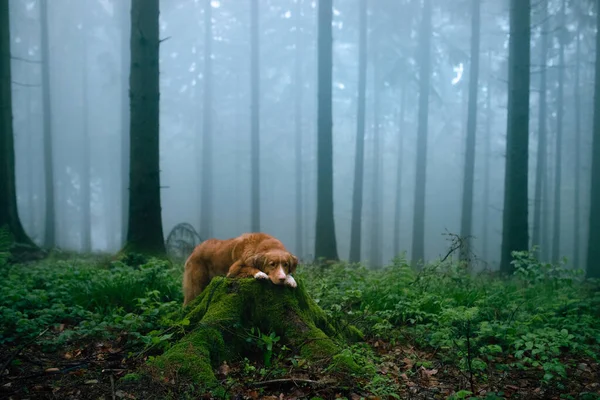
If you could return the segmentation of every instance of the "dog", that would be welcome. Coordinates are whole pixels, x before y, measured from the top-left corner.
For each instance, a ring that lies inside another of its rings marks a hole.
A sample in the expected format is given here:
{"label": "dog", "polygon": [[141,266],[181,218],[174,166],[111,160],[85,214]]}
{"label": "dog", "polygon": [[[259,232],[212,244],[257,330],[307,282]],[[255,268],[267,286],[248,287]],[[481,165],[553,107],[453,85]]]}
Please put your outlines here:
{"label": "dog", "polygon": [[183,279],[184,306],[188,304],[199,295],[215,276],[240,277],[253,277],[257,279],[268,279],[276,285],[284,285],[294,288],[298,286],[292,275],[298,266],[298,258],[289,252],[279,240],[265,233],[246,233],[237,237],[224,240],[214,239],[209,239],[199,244],[186,261]]}

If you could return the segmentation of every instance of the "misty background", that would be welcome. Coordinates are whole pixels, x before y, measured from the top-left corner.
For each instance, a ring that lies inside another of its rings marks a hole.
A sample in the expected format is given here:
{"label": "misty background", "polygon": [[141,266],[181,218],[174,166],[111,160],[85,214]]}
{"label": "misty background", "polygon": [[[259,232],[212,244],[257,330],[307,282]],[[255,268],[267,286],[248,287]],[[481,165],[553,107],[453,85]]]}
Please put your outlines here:
{"label": "misty background", "polygon": [[[10,0],[14,122],[18,208],[26,232],[38,245],[45,245],[49,196],[53,197],[55,245],[65,250],[114,252],[122,248],[126,233],[129,108],[127,93],[129,72],[130,4],[129,0]],[[204,240],[210,237],[229,238],[251,230],[251,7],[254,2],[231,0],[162,0],[160,4],[160,168],[162,218],[165,238],[178,223],[190,223]],[[305,0],[259,0],[258,5],[260,164],[260,230],[276,236],[303,260],[313,259],[315,242],[317,160],[317,3]],[[532,3],[529,166],[529,225],[532,230],[540,118],[541,71],[546,73],[547,193],[542,214],[543,254],[549,258],[553,230],[560,230],[559,254],[584,266],[589,213],[595,45],[595,13],[589,1],[547,0]],[[420,0],[379,0],[367,2],[366,100],[361,259],[368,264],[375,256],[387,264],[399,249],[411,258],[417,149],[419,31],[423,8]],[[449,245],[447,232],[460,233],[466,141],[471,29],[471,1],[432,1],[431,74],[428,121],[425,209],[425,259],[444,256]],[[473,201],[473,252],[494,267],[500,262],[506,143],[509,9],[508,1],[481,1],[481,29]],[[335,0],[333,12],[333,143],[335,227],[339,257],[349,259],[357,127],[360,12],[360,1]],[[211,224],[202,222],[203,171],[210,178]],[[210,110],[210,164],[205,163],[205,110]],[[211,58],[210,96],[206,96],[205,57]],[[45,176],[51,164],[53,193],[48,193]],[[48,73],[49,99],[44,99],[43,74]],[[400,225],[399,243],[394,244],[394,223]],[[300,198],[301,226],[298,230],[296,199]],[[562,130],[562,146],[556,147],[556,131]],[[548,46],[545,60],[540,56],[545,38]],[[207,54],[207,18],[211,21]],[[556,173],[562,178],[556,188]]]}

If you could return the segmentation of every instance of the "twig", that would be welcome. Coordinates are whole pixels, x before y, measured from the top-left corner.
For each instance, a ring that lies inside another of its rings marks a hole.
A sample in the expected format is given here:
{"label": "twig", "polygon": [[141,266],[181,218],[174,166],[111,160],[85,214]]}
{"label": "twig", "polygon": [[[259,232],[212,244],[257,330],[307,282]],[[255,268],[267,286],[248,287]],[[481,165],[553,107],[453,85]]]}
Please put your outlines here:
{"label": "twig", "polygon": [[0,373],[5,370],[15,357],[17,357],[19,353],[25,349],[25,348],[33,343],[42,336],[50,329],[48,328],[44,330],[35,337],[24,343],[4,362],[0,368]]}
{"label": "twig", "polygon": [[111,373],[110,378],[111,386],[112,396],[112,400],[116,400],[115,389],[115,384],[113,375]]}
{"label": "twig", "polygon": [[325,386],[333,382],[331,381],[317,381],[308,379],[292,378],[284,378],[280,379],[276,379],[264,381],[256,382],[251,385],[257,387],[283,383],[292,383],[296,385],[299,383],[303,383],[320,386]]}

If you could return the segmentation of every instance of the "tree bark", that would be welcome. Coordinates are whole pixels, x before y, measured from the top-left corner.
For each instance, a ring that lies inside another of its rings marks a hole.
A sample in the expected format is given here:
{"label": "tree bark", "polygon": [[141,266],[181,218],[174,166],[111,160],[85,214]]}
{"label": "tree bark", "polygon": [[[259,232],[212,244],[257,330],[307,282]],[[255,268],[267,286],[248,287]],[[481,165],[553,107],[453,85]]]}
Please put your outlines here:
{"label": "tree bark", "polygon": [[511,0],[510,21],[508,95],[507,136],[505,182],[502,247],[500,269],[504,273],[512,273],[514,268],[511,263],[513,251],[524,251],[528,249],[528,164],[529,122],[530,48],[530,31],[531,9],[530,0]]}
{"label": "tree bark", "polygon": [[400,109],[398,139],[399,141],[397,167],[396,191],[395,206],[394,229],[393,239],[394,241],[393,245],[394,257],[398,256],[401,252],[400,239],[401,227],[402,183],[402,170],[403,152],[404,132],[406,97],[407,88],[405,83],[403,83],[402,88]]}
{"label": "tree bark", "polygon": [[121,102],[121,132],[120,174],[121,186],[120,199],[121,213],[120,217],[121,221],[121,242],[125,243],[127,237],[129,204],[129,157],[130,147],[129,143],[130,131],[130,106],[129,91],[130,57],[131,51],[130,47],[131,33],[131,0],[119,0],[121,16],[121,46],[120,50],[121,58],[121,72],[120,76],[121,80],[120,84],[121,94],[120,98]]}
{"label": "tree bark", "polygon": [[50,249],[56,247],[56,216],[54,186],[54,172],[51,107],[50,84],[49,45],[48,8],[48,0],[40,0],[40,7],[41,37],[41,47],[42,69],[41,77],[42,81],[43,124],[44,173],[45,191],[45,218],[44,247]]}
{"label": "tree bark", "polygon": [[372,178],[372,185],[371,207],[372,213],[370,235],[370,254],[369,259],[371,266],[377,268],[382,266],[382,245],[381,241],[382,201],[382,187],[381,183],[382,169],[381,141],[380,124],[380,106],[382,79],[381,81],[378,51],[376,47],[377,40],[374,36],[372,45],[373,53],[373,137],[373,157]]}
{"label": "tree bark", "polygon": [[574,212],[573,261],[573,266],[580,269],[580,263],[581,241],[580,237],[581,225],[580,209],[581,201],[580,199],[581,181],[581,116],[580,112],[581,106],[580,74],[581,52],[580,35],[581,37],[581,22],[577,22],[576,45],[575,80],[574,95],[575,135],[575,146],[574,187]]}
{"label": "tree bark", "polygon": [[13,123],[12,97],[11,60],[9,6],[9,0],[0,0],[0,227],[7,227],[17,245],[30,247],[32,249],[38,249],[25,232],[18,214],[16,191],[15,158]]}
{"label": "tree bark", "polygon": [[472,0],[471,52],[471,59],[469,83],[469,96],[466,140],[465,157],[461,227],[461,236],[467,245],[461,249],[461,259],[470,263],[469,256],[470,252],[472,229],[474,172],[477,119],[477,110],[479,67],[480,33],[480,0]]}
{"label": "tree bark", "polygon": [[251,107],[251,229],[254,233],[260,231],[260,137],[259,133],[260,109],[260,100],[259,96],[260,88],[260,80],[259,57],[260,52],[259,29],[259,5],[258,0],[252,0],[251,5]]}
{"label": "tree bark", "polygon": [[[600,246],[598,245],[600,242],[600,51],[596,51],[595,72],[594,97],[594,111],[593,134],[592,157],[590,213],[587,257],[587,263],[586,274],[588,278],[600,278]],[[596,49],[600,49],[600,10],[597,14]]]}
{"label": "tree bark", "polygon": [[546,217],[544,211],[547,201],[545,196],[547,184],[546,163],[548,150],[547,145],[547,103],[546,99],[547,87],[547,63],[549,24],[548,23],[548,0],[541,0],[541,4],[542,38],[542,42],[540,48],[540,75],[538,131],[537,161],[535,183],[533,224],[532,241],[532,246],[541,246],[543,251],[547,241],[541,238],[548,235],[542,231],[542,217]]}
{"label": "tree bark", "polygon": [[334,214],[333,185],[333,179],[332,102],[332,25],[333,9],[332,0],[321,0],[318,4],[318,113],[317,120],[318,132],[317,155],[317,209],[315,247],[315,259],[338,260],[338,256],[335,229]]}
{"label": "tree bark", "polygon": [[206,239],[212,237],[213,225],[213,184],[212,171],[213,159],[212,138],[213,134],[212,129],[212,43],[212,11],[211,0],[205,0],[204,17],[204,64],[203,85],[204,89],[203,98],[203,118],[202,141],[202,165],[201,172],[202,180],[201,184],[200,219],[199,233],[202,238]]}
{"label": "tree bark", "polygon": [[366,96],[367,46],[367,0],[360,0],[358,5],[359,7],[359,37],[358,60],[358,91],[357,114],[357,122],[355,146],[354,180],[353,189],[350,249],[349,261],[355,263],[361,262],[362,209],[363,205],[364,163],[364,146],[365,124]]}
{"label": "tree bark", "polygon": [[431,60],[432,10],[431,0],[424,0],[420,32],[419,47],[421,53],[419,59],[419,100],[417,146],[416,167],[416,179],[414,203],[412,255],[412,262],[413,266],[420,262],[423,262],[425,257],[424,243],[425,235],[425,207],[426,185],[428,114],[429,97],[431,74]]}
{"label": "tree bark", "polygon": [[296,193],[295,200],[295,230],[296,252],[300,255],[304,255],[303,224],[302,195],[303,172],[302,169],[303,165],[302,152],[302,125],[303,77],[302,68],[304,47],[301,27],[302,15],[302,1],[297,0],[296,15],[295,72],[295,99],[294,103],[295,135],[295,189]]}
{"label": "tree bark", "polygon": [[556,158],[555,173],[553,231],[552,252],[552,262],[558,262],[560,256],[561,206],[561,186],[562,164],[562,137],[564,109],[563,105],[564,91],[565,59],[564,49],[565,39],[565,16],[566,0],[562,0],[559,25],[559,53],[557,107],[556,148]]}
{"label": "tree bark", "polygon": [[131,19],[131,58],[130,91],[131,110],[130,123],[130,185],[128,233],[126,251],[160,255],[164,255],[165,251],[161,213],[159,154],[159,0],[132,0]]}

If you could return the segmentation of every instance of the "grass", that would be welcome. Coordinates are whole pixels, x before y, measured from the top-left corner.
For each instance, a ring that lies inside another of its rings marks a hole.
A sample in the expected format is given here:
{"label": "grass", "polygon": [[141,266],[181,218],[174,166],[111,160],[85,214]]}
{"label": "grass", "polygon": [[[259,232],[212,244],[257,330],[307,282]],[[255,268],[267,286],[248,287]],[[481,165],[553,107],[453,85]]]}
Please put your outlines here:
{"label": "grass", "polygon": [[[502,398],[516,395],[525,398],[600,398],[599,387],[593,383],[599,372],[600,336],[600,290],[597,282],[584,281],[581,273],[555,265],[540,263],[528,252],[516,253],[515,275],[507,279],[487,273],[471,274],[463,266],[450,263],[434,263],[416,272],[400,257],[384,270],[369,270],[362,266],[341,263],[327,267],[302,266],[295,277],[305,282],[308,292],[336,325],[356,324],[366,335],[366,340],[351,347],[344,355],[369,370],[371,378],[354,387],[337,388],[343,398],[355,392],[389,398],[408,395],[417,398]],[[119,352],[124,371],[133,373],[138,363],[127,364],[131,359],[144,360],[170,346],[172,336],[182,332],[186,323],[175,318],[181,307],[181,266],[158,260],[134,256],[121,260],[56,256],[37,263],[0,267],[0,364],[9,359],[9,376],[25,375],[46,362],[39,357],[40,352],[56,364],[68,354],[77,354],[93,344],[96,358],[107,347]],[[274,338],[270,332],[250,332],[247,341],[256,344],[257,353],[268,351],[255,359],[232,360],[224,373],[221,366],[216,372],[233,392],[253,394],[255,382],[286,378],[290,376],[323,377],[329,373],[293,354],[285,345],[285,338]],[[174,385],[161,386],[165,397],[191,390]],[[262,393],[269,393],[268,388],[261,388]]]}

